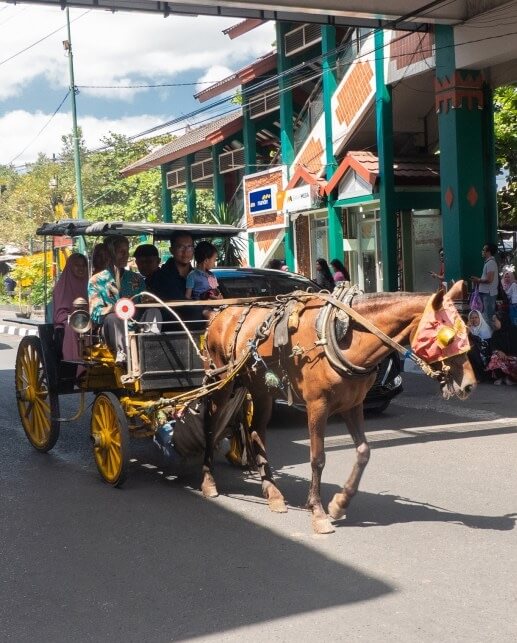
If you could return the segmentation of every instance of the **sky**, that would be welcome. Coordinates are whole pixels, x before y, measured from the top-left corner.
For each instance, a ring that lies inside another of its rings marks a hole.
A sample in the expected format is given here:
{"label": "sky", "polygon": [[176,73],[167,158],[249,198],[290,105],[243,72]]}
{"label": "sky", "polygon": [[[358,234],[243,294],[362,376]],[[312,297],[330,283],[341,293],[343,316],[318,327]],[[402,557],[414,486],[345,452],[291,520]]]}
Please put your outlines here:
{"label": "sky", "polygon": [[[88,148],[94,149],[109,132],[132,135],[174,118],[180,118],[183,123],[195,124],[196,119],[184,119],[185,115],[204,105],[193,99],[193,94],[211,82],[217,82],[271,49],[274,38],[273,24],[268,23],[232,41],[221,31],[240,20],[205,17],[162,16],[133,13],[70,9],[75,82],[80,91],[76,97],[78,122]],[[61,151],[61,136],[71,133],[72,125],[70,97],[65,99],[69,86],[69,61],[62,44],[67,37],[65,12],[53,7],[35,7],[30,4],[13,5],[0,2],[0,164],[22,165],[34,161],[41,152],[51,157]],[[188,84],[181,87],[125,89],[120,86],[168,84]],[[177,124],[156,133],[182,132]],[[219,112],[230,108],[222,105]]]}

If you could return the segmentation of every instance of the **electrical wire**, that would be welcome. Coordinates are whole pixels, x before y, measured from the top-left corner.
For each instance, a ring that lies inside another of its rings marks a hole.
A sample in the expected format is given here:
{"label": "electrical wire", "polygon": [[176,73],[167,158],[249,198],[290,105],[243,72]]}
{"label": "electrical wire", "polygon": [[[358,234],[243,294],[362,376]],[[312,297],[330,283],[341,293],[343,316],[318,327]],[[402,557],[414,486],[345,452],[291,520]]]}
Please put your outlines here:
{"label": "electrical wire", "polygon": [[[33,43],[5,59],[0,61],[0,66],[1,66],[12,60],[23,53],[24,53],[62,30],[66,28],[66,25],[64,25],[49,33]],[[84,12],[84,13],[70,21],[71,23],[78,20],[90,12],[92,10],[88,10]]]}
{"label": "electrical wire", "polygon": [[14,157],[11,160],[7,165],[12,165],[13,162],[18,158],[35,142],[57,114],[68,97],[70,93],[69,89],[66,94],[52,115],[40,130],[37,134],[29,143],[26,147]]}

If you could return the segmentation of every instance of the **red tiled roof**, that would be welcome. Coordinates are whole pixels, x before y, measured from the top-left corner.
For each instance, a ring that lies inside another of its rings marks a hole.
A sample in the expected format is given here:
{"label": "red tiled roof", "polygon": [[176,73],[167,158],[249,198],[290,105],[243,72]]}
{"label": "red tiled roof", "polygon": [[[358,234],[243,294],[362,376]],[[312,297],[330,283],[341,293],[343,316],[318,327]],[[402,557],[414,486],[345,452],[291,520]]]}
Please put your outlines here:
{"label": "red tiled roof", "polygon": [[276,68],[277,63],[276,56],[276,51],[272,51],[239,70],[233,74],[209,87],[202,90],[193,96],[201,102],[205,101],[220,95],[225,92],[250,82],[268,72]]}
{"label": "red tiled roof", "polygon": [[127,177],[159,166],[211,146],[240,131],[243,126],[242,113],[240,110],[186,132],[178,137],[124,168],[119,172],[122,176]]}
{"label": "red tiled roof", "polygon": [[[395,181],[396,185],[439,185],[440,178],[439,173],[439,159],[434,156],[423,156],[395,159],[393,164]],[[329,194],[336,188],[339,182],[349,168],[353,169],[358,175],[374,187],[379,177],[379,168],[378,157],[370,152],[362,151],[349,151],[343,159],[325,188],[325,192]]]}
{"label": "red tiled roof", "polygon": [[224,34],[229,36],[230,39],[234,39],[240,36],[265,23],[267,21],[253,18],[249,18],[227,28],[223,30]]}
{"label": "red tiled roof", "polygon": [[317,186],[320,195],[324,195],[327,182],[322,178],[317,176],[315,173],[310,171],[302,165],[298,164],[294,173],[286,186],[286,190],[296,187],[299,182],[302,181],[309,185]]}

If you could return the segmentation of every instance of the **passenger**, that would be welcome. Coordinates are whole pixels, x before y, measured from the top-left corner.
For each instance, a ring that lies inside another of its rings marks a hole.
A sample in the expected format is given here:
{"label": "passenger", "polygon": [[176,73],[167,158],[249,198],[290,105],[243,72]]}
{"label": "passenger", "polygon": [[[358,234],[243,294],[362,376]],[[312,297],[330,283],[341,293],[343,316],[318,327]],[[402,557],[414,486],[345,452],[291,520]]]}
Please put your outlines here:
{"label": "passenger", "polygon": [[115,363],[121,365],[127,362],[123,321],[114,314],[114,306],[121,297],[133,297],[146,289],[143,277],[126,269],[129,256],[129,243],[127,238],[121,235],[108,236],[104,241],[110,256],[110,263],[109,267],[93,275],[88,282],[88,295],[91,319],[93,323],[100,325],[107,345],[115,354]]}
{"label": "passenger", "polygon": [[108,268],[110,264],[110,255],[107,246],[102,242],[95,245],[92,251],[92,275],[102,271]]}
{"label": "passenger", "polygon": [[170,251],[172,256],[150,277],[147,283],[150,290],[164,301],[185,300],[186,283],[186,279],[190,271],[193,269],[191,263],[193,257],[194,249],[193,237],[189,233],[181,232],[175,232],[170,240]]}
{"label": "passenger", "polygon": [[73,310],[73,303],[75,299],[80,298],[86,299],[88,283],[88,265],[85,256],[79,253],[73,253],[68,258],[65,266],[54,289],[53,296],[53,321],[57,337],[62,336],[62,355],[64,360],[78,360],[80,356],[77,335],[68,323],[69,316]]}
{"label": "passenger", "polygon": [[142,244],[137,247],[133,255],[135,259],[137,268],[139,272],[146,281],[147,285],[147,279],[152,277],[152,275],[160,268],[160,259],[158,249],[152,244]]}
{"label": "passenger", "polygon": [[194,251],[194,255],[196,262],[196,268],[189,273],[186,280],[186,287],[185,298],[192,299],[198,300],[203,299],[221,299],[222,296],[219,290],[219,285],[215,276],[211,271],[215,266],[217,261],[217,248],[211,243],[206,241],[202,241],[197,244]]}

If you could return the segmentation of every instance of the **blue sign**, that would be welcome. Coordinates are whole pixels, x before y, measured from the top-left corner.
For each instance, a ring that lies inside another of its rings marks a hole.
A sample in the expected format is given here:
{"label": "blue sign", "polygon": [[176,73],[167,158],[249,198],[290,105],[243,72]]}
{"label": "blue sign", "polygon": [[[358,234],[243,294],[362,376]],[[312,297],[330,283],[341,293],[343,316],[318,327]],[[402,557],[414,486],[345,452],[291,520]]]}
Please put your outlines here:
{"label": "blue sign", "polygon": [[253,190],[248,193],[249,213],[252,215],[258,215],[277,211],[276,202],[276,197],[277,185],[270,185],[262,188]]}

